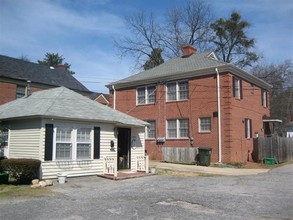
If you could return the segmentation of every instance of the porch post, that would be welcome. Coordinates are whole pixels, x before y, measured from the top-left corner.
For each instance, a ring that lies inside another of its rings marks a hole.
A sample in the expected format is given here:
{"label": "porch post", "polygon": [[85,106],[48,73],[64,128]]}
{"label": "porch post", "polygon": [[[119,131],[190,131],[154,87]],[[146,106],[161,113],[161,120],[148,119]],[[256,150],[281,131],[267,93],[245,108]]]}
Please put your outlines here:
{"label": "porch post", "polygon": [[145,156],[145,173],[149,173],[149,156],[147,156],[149,155]]}

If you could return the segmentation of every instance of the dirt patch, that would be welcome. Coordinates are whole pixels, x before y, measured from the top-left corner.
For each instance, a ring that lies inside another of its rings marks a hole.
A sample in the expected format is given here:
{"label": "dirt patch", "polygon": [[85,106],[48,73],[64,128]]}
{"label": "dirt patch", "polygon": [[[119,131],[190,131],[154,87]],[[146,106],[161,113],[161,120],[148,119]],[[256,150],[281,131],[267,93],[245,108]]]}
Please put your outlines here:
{"label": "dirt patch", "polygon": [[194,212],[212,213],[215,213],[215,210],[209,208],[199,204],[193,203],[187,201],[183,201],[177,200],[179,201],[171,200],[165,200],[167,201],[162,201],[157,203],[158,205],[171,206],[175,206]]}

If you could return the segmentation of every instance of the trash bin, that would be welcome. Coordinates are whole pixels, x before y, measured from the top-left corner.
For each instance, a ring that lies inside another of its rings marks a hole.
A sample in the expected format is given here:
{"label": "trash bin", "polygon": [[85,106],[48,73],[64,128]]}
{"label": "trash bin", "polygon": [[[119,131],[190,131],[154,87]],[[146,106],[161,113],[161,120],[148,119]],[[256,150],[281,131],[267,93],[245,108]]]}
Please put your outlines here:
{"label": "trash bin", "polygon": [[212,148],[204,147],[199,147],[198,160],[198,165],[203,166],[210,166],[211,156],[211,154]]}

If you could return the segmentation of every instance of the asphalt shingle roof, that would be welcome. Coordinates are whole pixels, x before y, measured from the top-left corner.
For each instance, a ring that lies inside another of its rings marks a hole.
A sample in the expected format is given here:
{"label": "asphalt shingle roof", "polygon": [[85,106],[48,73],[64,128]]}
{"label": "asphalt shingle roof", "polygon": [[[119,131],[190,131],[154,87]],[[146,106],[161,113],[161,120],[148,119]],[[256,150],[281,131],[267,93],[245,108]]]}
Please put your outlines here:
{"label": "asphalt shingle roof", "polygon": [[23,97],[2,105],[0,105],[0,120],[4,120],[22,118],[31,118],[36,117],[66,119],[84,121],[106,122],[107,123],[120,124],[134,126],[143,126],[148,125],[148,123],[113,109],[90,99],[64,87],[60,87],[56,88],[33,93],[27,97]]}
{"label": "asphalt shingle roof", "polygon": [[201,53],[196,53],[190,56],[186,57],[179,57],[171,59],[160,65],[153,68],[136,74],[112,83],[108,84],[107,87],[111,90],[113,85],[117,89],[123,88],[127,88],[133,86],[137,86],[164,81],[168,81],[191,78],[211,74],[216,74],[215,68],[218,68],[219,72],[231,72],[236,75],[251,82],[264,88],[270,89],[270,85],[256,77],[238,68],[232,64],[228,63],[218,60],[214,52],[203,52]]}
{"label": "asphalt shingle roof", "polygon": [[13,58],[6,56],[0,55],[0,77],[4,77],[12,79],[22,80],[26,81],[29,80],[33,83],[38,83],[52,86],[57,87],[63,86],[77,91],[89,92],[89,90],[76,79],[72,75],[69,71],[62,69],[54,68],[56,69],[50,69],[50,67],[22,60]]}
{"label": "asphalt shingle roof", "polygon": [[215,67],[218,67],[223,65],[227,65],[227,63],[218,60],[213,52],[206,52],[202,53],[197,53],[192,55],[188,57],[179,57],[171,59],[164,63],[158,66],[148,70],[139,73],[120,80],[111,84],[117,84],[136,81],[146,80],[156,78],[168,77],[174,75],[194,71]]}

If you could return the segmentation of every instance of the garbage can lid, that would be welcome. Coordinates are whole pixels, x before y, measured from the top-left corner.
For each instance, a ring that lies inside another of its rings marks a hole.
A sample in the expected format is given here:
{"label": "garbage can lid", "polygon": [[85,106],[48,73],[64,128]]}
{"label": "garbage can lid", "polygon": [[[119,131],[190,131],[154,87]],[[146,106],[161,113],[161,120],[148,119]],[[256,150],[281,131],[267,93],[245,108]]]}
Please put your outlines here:
{"label": "garbage can lid", "polygon": [[199,150],[210,151],[212,150],[212,148],[206,147],[199,147]]}

